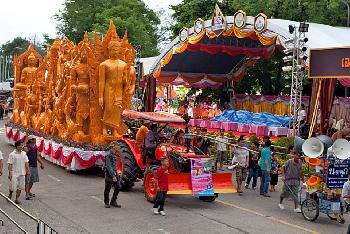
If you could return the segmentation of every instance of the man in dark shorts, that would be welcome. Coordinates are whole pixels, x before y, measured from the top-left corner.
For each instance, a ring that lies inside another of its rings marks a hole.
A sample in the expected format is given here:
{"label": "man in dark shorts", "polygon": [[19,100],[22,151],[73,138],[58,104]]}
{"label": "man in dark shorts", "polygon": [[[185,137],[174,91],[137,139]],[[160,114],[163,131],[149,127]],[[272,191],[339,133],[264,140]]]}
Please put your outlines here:
{"label": "man in dark shorts", "polygon": [[304,182],[304,177],[302,167],[302,162],[299,154],[295,149],[291,149],[291,154],[293,158],[288,160],[285,164],[282,169],[282,179],[284,182],[284,184],[280,198],[279,208],[283,210],[284,209],[284,205],[282,203],[284,198],[288,197],[288,196],[292,195],[294,201],[295,207],[294,212],[301,213],[301,211],[299,207],[298,198],[298,194],[300,185],[300,181]]}
{"label": "man in dark shorts", "polygon": [[26,177],[26,187],[25,185],[26,193],[26,200],[31,200],[32,197],[35,197],[35,194],[31,193],[31,189],[32,189],[34,183],[39,182],[39,177],[38,173],[37,162],[41,163],[40,164],[40,169],[44,169],[43,163],[38,155],[38,152],[36,144],[36,138],[32,136],[29,136],[26,147],[24,148],[24,152],[25,151],[29,161],[30,175]]}

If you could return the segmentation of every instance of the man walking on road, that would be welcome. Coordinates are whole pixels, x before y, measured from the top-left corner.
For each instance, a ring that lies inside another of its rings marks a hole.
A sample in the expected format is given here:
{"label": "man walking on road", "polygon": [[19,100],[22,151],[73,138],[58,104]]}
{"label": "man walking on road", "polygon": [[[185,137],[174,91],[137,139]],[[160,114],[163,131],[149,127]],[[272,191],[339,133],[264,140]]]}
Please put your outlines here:
{"label": "man walking on road", "polygon": [[304,182],[304,179],[302,167],[302,161],[301,161],[299,153],[294,149],[290,151],[293,158],[288,160],[285,164],[282,169],[282,179],[284,182],[283,188],[281,193],[280,198],[279,208],[283,210],[284,209],[285,209],[284,205],[282,203],[284,198],[289,197],[287,196],[292,195],[294,201],[295,207],[294,212],[301,213],[301,209],[299,207],[298,199],[298,195],[300,183],[300,181]]}
{"label": "man walking on road", "polygon": [[11,153],[10,154],[8,160],[8,167],[9,175],[8,177],[10,181],[9,198],[10,199],[12,199],[12,195],[14,190],[16,190],[16,198],[15,203],[17,204],[21,204],[20,200],[19,199],[21,193],[22,192],[20,191],[25,189],[25,176],[30,176],[30,171],[28,162],[28,158],[26,154],[23,150],[23,143],[20,141],[16,141],[15,144],[16,149]]}
{"label": "man walking on road", "polygon": [[[119,185],[118,180],[119,178],[117,170],[117,154],[119,151],[119,147],[116,142],[112,142],[110,145],[110,149],[107,153],[105,159],[105,166],[106,170],[105,175],[105,181],[104,198],[105,208],[110,208],[111,206],[119,208],[121,208],[121,206],[117,203],[117,199],[119,192]],[[111,200],[110,204],[109,201],[109,194],[112,187],[114,188],[114,191]]]}
{"label": "man walking on road", "polygon": [[249,161],[249,152],[248,150],[243,148],[245,144],[245,141],[244,136],[240,136],[238,140],[238,146],[241,148],[236,148],[234,151],[234,156],[232,160],[232,164],[237,163],[239,164],[234,169],[236,172],[237,187],[237,191],[239,194],[243,193],[242,189],[241,188],[242,182],[244,182],[246,178],[247,173],[247,169]]}
{"label": "man walking on road", "polygon": [[29,136],[27,144],[23,151],[25,151],[29,161],[30,175],[31,176],[26,176],[26,200],[30,200],[33,197],[35,197],[35,194],[31,193],[31,190],[34,183],[39,182],[39,178],[37,164],[39,161],[40,165],[40,169],[44,169],[43,163],[39,157],[38,156],[38,152],[36,144],[36,140],[34,136]]}
{"label": "man walking on road", "polygon": [[220,136],[218,136],[216,137],[217,145],[217,156],[215,160],[214,170],[217,171],[217,163],[219,162],[221,172],[223,169],[223,163],[226,159],[227,153],[227,146],[228,140],[224,135],[224,129],[221,129],[220,132]]}
{"label": "man walking on road", "polygon": [[268,195],[268,190],[270,179],[271,159],[271,149],[270,151],[271,142],[272,141],[268,140],[266,141],[265,142],[265,147],[263,148],[261,153],[260,164],[262,175],[260,189],[260,195],[264,196],[265,197],[270,197],[269,193]]}

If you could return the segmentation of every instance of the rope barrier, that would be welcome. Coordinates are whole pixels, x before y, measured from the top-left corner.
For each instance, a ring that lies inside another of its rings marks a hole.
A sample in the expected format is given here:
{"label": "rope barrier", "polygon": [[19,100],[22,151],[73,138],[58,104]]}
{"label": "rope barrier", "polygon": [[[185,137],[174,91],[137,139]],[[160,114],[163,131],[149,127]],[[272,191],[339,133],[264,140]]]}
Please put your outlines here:
{"label": "rope barrier", "polygon": [[[250,152],[256,153],[260,153],[257,151],[255,151],[245,147],[240,146],[237,144],[230,143],[222,141],[217,140],[217,139],[212,137],[208,135],[204,135],[209,139],[211,139],[215,141],[216,142],[222,143],[228,145],[228,146],[232,146],[236,148],[239,148],[244,149]],[[289,156],[289,154],[285,154],[285,153],[278,152],[278,154],[282,155]],[[194,136],[198,136],[202,137],[201,135],[193,133],[190,134]],[[231,138],[224,136],[224,138],[226,138],[230,140],[233,140],[233,138]],[[287,149],[288,148],[282,147],[279,148]]]}

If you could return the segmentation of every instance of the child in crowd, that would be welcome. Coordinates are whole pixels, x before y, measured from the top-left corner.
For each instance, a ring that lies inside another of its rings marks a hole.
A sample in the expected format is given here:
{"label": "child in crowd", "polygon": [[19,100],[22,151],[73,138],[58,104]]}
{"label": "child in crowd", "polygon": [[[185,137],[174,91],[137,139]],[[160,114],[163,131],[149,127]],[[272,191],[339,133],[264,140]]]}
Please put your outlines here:
{"label": "child in crowd", "polygon": [[157,215],[159,214],[165,217],[166,213],[164,211],[164,207],[166,195],[168,190],[168,172],[169,162],[168,158],[162,158],[161,162],[161,166],[157,171],[157,176],[156,174],[158,191],[157,193],[156,200],[153,207],[153,213]]}
{"label": "child in crowd", "polygon": [[276,156],[276,153],[272,151],[271,169],[270,174],[271,179],[270,184],[270,192],[275,192],[275,186],[276,186],[278,182],[278,178],[279,170],[280,166],[278,160]]}

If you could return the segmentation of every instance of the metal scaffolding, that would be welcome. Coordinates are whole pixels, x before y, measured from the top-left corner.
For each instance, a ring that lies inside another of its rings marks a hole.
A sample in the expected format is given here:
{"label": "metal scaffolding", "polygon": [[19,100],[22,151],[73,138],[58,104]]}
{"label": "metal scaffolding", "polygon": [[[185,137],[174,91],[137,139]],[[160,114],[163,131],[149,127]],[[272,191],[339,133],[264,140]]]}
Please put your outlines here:
{"label": "metal scaffolding", "polygon": [[303,82],[305,75],[305,69],[307,57],[306,53],[307,49],[306,44],[308,40],[306,37],[306,33],[308,30],[308,24],[300,23],[300,27],[297,27],[290,25],[289,28],[290,33],[293,34],[293,38],[285,43],[288,49],[284,51],[287,56],[283,58],[285,63],[291,63],[291,65],[283,67],[283,72],[291,72],[291,83],[290,106],[290,116],[292,117],[291,126],[290,126],[293,131],[293,136],[299,135],[300,121],[298,121],[298,116],[301,109],[301,105],[303,86]]}

